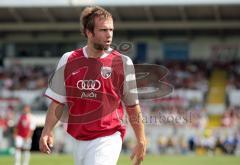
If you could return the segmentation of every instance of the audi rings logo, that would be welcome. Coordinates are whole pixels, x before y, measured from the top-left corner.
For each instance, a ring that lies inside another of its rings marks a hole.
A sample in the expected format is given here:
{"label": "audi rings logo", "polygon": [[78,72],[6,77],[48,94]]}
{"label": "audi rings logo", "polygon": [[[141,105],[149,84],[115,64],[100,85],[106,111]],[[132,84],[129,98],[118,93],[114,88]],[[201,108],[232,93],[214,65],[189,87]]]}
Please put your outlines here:
{"label": "audi rings logo", "polygon": [[100,89],[101,85],[100,81],[98,80],[79,80],[77,83],[77,88],[81,90],[93,90],[95,91]]}

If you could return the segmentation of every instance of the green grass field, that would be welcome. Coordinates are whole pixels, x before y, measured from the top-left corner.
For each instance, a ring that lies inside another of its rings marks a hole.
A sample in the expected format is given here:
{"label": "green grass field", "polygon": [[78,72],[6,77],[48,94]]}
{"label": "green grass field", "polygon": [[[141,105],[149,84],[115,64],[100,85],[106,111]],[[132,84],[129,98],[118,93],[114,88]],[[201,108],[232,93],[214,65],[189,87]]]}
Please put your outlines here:
{"label": "green grass field", "polygon": [[[143,165],[239,165],[240,163],[240,157],[228,156],[175,156],[163,156],[148,155],[145,159]],[[52,156],[37,154],[32,154],[30,165],[73,165],[73,161],[71,156],[67,155],[50,155]],[[9,156],[0,156],[0,165],[13,165],[13,157]],[[131,165],[131,161],[127,155],[121,155],[121,156],[119,160],[118,165]]]}

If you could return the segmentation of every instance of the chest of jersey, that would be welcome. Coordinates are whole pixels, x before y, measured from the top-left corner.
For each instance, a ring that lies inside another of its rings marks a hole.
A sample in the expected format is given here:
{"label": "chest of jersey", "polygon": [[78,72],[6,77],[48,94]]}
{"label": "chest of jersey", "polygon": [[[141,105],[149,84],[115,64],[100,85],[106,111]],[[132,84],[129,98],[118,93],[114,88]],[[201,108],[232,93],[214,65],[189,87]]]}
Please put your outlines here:
{"label": "chest of jersey", "polygon": [[[93,111],[97,111],[105,113],[110,113],[106,110],[112,109],[111,112],[118,107],[120,101],[124,80],[124,73],[121,58],[116,57],[114,58],[109,55],[109,57],[104,59],[98,58],[97,59],[91,58],[79,57],[71,58],[67,64],[65,70],[64,77],[65,75],[65,80],[66,94],[71,113],[76,114],[82,114],[87,113]],[[98,114],[94,116],[99,116]]]}
{"label": "chest of jersey", "polygon": [[81,57],[83,58],[77,58],[73,59],[67,65],[65,69],[65,85],[68,90],[68,94],[73,95],[77,97],[84,98],[97,98],[97,93],[108,94],[106,93],[112,94],[114,93],[119,95],[121,91],[120,90],[123,83],[124,73],[121,61],[110,58],[99,59],[87,58]]}

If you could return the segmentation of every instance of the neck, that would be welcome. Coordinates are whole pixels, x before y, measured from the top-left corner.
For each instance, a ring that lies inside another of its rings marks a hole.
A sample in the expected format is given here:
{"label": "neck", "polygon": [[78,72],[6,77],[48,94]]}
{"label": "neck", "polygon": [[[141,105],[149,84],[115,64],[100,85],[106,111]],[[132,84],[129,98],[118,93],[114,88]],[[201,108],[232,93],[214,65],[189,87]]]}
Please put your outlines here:
{"label": "neck", "polygon": [[104,50],[98,50],[93,47],[93,45],[89,44],[88,44],[86,49],[88,56],[88,57],[93,58],[97,58],[104,54]]}

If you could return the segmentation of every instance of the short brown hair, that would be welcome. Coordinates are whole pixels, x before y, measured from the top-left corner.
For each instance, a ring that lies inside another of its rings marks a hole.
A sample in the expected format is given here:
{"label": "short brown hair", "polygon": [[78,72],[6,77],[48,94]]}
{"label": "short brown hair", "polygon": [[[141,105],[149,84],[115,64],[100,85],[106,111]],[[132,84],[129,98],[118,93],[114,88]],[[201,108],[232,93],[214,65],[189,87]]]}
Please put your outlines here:
{"label": "short brown hair", "polygon": [[82,12],[80,18],[81,27],[81,31],[85,36],[86,37],[87,37],[86,33],[86,29],[93,33],[94,31],[95,21],[94,21],[96,17],[105,18],[103,19],[111,18],[112,18],[112,17],[111,13],[101,7],[97,6],[92,6],[90,7],[86,7]]}

